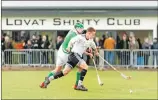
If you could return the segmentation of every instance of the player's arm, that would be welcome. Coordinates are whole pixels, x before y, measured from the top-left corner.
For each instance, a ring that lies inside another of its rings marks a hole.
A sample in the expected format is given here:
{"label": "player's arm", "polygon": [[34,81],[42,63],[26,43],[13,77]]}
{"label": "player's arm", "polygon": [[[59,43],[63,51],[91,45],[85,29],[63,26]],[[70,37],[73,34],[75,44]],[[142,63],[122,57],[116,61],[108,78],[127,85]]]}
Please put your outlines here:
{"label": "player's arm", "polygon": [[93,55],[92,52],[92,48],[88,48],[88,50],[87,50],[83,53],[91,57],[92,59]]}
{"label": "player's arm", "polygon": [[97,49],[96,45],[94,41],[91,41],[91,46],[94,51],[96,56],[99,56],[98,47]]}
{"label": "player's arm", "polygon": [[72,38],[70,41],[66,50],[69,52],[71,51],[71,49],[75,43],[75,42],[79,41],[80,37],[79,39],[79,36],[75,36],[77,37]]}

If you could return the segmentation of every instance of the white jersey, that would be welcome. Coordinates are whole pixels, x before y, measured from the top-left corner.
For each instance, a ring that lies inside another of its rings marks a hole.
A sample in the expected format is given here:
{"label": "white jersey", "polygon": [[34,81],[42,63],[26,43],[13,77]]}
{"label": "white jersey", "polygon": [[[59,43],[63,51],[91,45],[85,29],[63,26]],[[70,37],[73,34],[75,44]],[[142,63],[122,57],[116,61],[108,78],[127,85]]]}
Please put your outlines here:
{"label": "white jersey", "polygon": [[93,40],[92,39],[88,40],[87,40],[85,35],[79,35],[71,39],[71,41],[69,43],[68,48],[72,47],[70,48],[72,48],[71,51],[71,52],[78,53],[82,58],[83,53],[85,52],[87,48],[91,48],[96,49],[96,46]]}

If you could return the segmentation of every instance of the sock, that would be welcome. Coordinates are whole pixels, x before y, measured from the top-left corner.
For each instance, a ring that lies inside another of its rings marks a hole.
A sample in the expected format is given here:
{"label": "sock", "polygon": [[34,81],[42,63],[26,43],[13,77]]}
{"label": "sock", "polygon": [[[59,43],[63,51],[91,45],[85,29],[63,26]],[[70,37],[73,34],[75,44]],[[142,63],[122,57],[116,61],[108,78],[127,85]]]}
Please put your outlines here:
{"label": "sock", "polygon": [[59,72],[55,73],[54,76],[50,76],[49,79],[49,81],[59,78],[65,75],[63,73],[62,71]]}
{"label": "sock", "polygon": [[[55,78],[53,77],[55,73],[54,72],[50,72],[48,75],[49,80],[51,81],[51,80]],[[44,82],[46,82],[45,80]]]}
{"label": "sock", "polygon": [[50,72],[48,75],[48,77],[54,76],[55,73],[54,72]]}
{"label": "sock", "polygon": [[78,83],[79,86],[83,84],[82,83],[87,72],[86,68],[85,70],[84,68],[81,72],[80,79]]}
{"label": "sock", "polygon": [[79,80],[78,82],[78,86],[81,86],[83,81]]}
{"label": "sock", "polygon": [[61,71],[57,72],[54,76],[54,79],[60,78],[60,77],[64,76],[63,72]]}
{"label": "sock", "polygon": [[80,79],[80,74],[82,73],[78,72],[77,71],[76,77],[77,75],[76,80],[76,84],[75,85],[77,86]]}

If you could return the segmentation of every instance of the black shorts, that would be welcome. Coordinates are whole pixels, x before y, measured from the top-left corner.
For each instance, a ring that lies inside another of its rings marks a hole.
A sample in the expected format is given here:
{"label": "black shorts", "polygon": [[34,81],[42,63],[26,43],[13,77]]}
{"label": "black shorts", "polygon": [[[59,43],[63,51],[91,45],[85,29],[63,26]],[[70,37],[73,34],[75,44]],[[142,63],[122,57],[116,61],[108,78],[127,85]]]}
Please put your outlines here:
{"label": "black shorts", "polygon": [[82,58],[79,54],[75,53],[74,54],[73,52],[69,54],[67,64],[72,68],[76,67],[75,66],[80,64],[81,62],[82,64],[84,60]]}

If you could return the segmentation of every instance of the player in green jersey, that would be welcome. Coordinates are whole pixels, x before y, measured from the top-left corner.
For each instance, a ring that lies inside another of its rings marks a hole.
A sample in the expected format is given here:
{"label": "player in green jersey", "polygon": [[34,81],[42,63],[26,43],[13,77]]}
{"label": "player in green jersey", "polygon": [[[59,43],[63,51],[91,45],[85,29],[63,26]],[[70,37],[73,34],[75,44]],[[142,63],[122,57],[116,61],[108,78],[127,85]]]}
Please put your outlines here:
{"label": "player in green jersey", "polygon": [[[67,52],[66,48],[67,48],[69,43],[72,38],[78,35],[83,33],[84,29],[84,28],[83,24],[79,23],[77,23],[74,25],[74,29],[70,30],[66,36],[64,40],[64,41],[60,47],[57,55],[56,68],[52,71],[50,72],[46,78],[48,78],[54,76],[54,74],[60,71],[61,71],[62,67],[67,63],[68,59],[69,52]],[[77,75],[76,82],[74,88],[75,90],[78,84],[78,82],[80,78],[80,74],[81,70],[78,71],[76,77]],[[43,88],[48,88],[44,86],[45,82],[45,81],[41,83],[40,87]]]}

